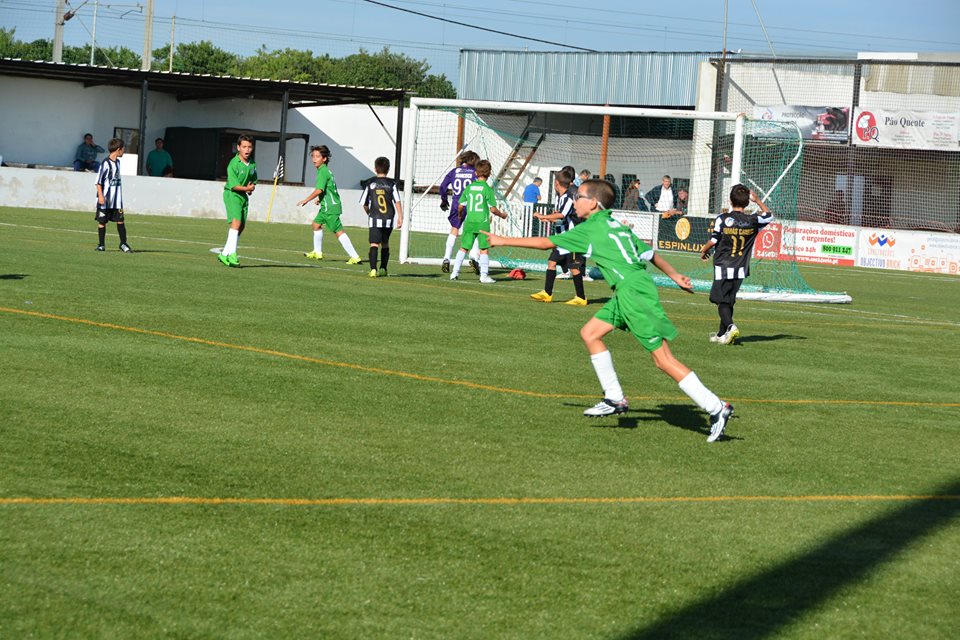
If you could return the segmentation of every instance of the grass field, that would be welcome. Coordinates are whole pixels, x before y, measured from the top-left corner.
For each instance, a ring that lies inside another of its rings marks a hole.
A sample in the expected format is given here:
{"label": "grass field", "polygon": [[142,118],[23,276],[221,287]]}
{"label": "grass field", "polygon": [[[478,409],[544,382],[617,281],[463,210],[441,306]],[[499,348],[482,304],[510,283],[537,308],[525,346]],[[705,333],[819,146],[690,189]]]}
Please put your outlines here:
{"label": "grass field", "polygon": [[[226,269],[208,251],[225,237],[224,221],[127,216],[133,254],[121,254],[111,224],[106,253],[97,253],[92,213],[0,209],[0,637],[606,638],[954,638],[960,625],[960,366],[960,277],[817,267],[802,270],[813,286],[852,294],[853,305],[827,306],[742,302],[736,308],[743,343],[727,347],[706,342],[717,321],[706,295],[663,290],[663,304],[681,331],[673,352],[737,410],[722,442],[706,444],[708,420],[629,336],[619,333],[607,340],[632,407],[624,417],[589,421],[580,415],[601,393],[577,331],[610,294],[602,283],[588,283],[589,308],[532,302],[542,278],[480,286],[470,272],[454,284],[435,268],[392,265],[389,279],[368,279],[366,266],[350,267],[329,233],[324,263],[305,262],[311,235],[307,226],[251,224],[240,242],[241,269]],[[366,231],[348,229],[362,256]],[[557,298],[572,294],[572,284],[560,280]]]}

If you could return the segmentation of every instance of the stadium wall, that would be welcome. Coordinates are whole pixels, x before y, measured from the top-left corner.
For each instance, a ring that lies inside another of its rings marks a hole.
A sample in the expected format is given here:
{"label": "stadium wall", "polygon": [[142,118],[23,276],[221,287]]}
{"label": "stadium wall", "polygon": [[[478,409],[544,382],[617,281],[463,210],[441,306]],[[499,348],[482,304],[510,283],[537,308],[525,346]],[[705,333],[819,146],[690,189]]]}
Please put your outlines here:
{"label": "stadium wall", "polygon": [[[74,153],[85,132],[93,133],[96,143],[105,148],[116,127],[139,128],[140,90],[106,86],[86,87],[79,82],[0,76],[0,90],[4,103],[0,113],[0,155],[6,164],[72,167]],[[392,106],[370,108],[366,105],[292,108],[288,115],[287,131],[309,134],[311,145],[328,145],[333,155],[331,165],[341,189],[359,188],[360,181],[372,175],[372,162],[380,155],[394,159],[397,110]],[[163,137],[167,126],[226,127],[278,132],[280,124],[280,103],[261,100],[236,98],[178,102],[174,95],[150,91],[147,104],[146,149],[152,151],[154,138]],[[288,143],[286,180],[313,183],[315,171],[309,159],[301,166],[303,147],[298,140]],[[277,161],[277,143],[259,143],[256,153],[261,178],[271,178]]]}

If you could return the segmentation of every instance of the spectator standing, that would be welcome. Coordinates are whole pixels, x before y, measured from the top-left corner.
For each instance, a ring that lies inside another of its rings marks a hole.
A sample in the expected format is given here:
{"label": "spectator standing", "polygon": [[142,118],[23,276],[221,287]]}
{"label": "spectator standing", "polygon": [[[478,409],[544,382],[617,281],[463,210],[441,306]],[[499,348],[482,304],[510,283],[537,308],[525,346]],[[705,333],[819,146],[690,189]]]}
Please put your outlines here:
{"label": "spectator standing", "polygon": [[149,152],[146,159],[146,166],[149,175],[155,177],[162,177],[168,175],[167,171],[169,168],[169,175],[172,175],[173,162],[170,154],[164,148],[164,140],[158,137],[155,141],[155,149]]}
{"label": "spectator standing", "polygon": [[649,191],[646,195],[646,199],[650,206],[652,211],[663,213],[667,212],[674,208],[674,204],[677,200],[677,195],[676,191],[672,186],[672,178],[668,175],[664,175],[662,179],[662,183]]}
{"label": "spectator standing", "polygon": [[84,171],[98,171],[100,163],[97,160],[97,155],[105,151],[103,148],[95,144],[91,133],[86,133],[81,144],[76,149],[73,166],[75,171],[79,172]]}

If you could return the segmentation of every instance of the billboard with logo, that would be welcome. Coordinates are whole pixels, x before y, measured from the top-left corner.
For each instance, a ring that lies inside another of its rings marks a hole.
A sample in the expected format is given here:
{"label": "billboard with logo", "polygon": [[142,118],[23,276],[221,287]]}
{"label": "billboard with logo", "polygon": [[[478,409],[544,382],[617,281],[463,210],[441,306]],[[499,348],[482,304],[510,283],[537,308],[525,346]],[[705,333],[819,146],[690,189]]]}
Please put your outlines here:
{"label": "billboard with logo", "polygon": [[697,217],[691,218],[685,217],[659,218],[656,250],[670,250],[694,253],[699,253],[709,238],[713,218],[703,218]]}
{"label": "billboard with logo", "polygon": [[895,148],[947,151],[960,151],[960,114],[922,111],[872,109],[861,107],[855,110],[853,134],[851,138],[854,145]]}
{"label": "billboard with logo", "polygon": [[875,268],[942,273],[960,276],[960,237],[955,234],[915,231],[900,231],[876,229],[862,229],[860,233],[857,254],[857,266]]}
{"label": "billboard with logo", "polygon": [[[847,266],[854,266],[858,230],[849,227],[800,222],[798,223],[773,223],[761,230],[757,238],[754,249],[754,257],[759,259],[792,260],[803,263],[824,264]],[[792,240],[795,246],[794,253],[784,252],[783,245],[783,238]]]}
{"label": "billboard with logo", "polygon": [[754,106],[753,118],[764,120],[790,121],[796,123],[804,139],[847,143],[850,125],[849,107],[806,106],[796,105],[782,105],[760,106]]}

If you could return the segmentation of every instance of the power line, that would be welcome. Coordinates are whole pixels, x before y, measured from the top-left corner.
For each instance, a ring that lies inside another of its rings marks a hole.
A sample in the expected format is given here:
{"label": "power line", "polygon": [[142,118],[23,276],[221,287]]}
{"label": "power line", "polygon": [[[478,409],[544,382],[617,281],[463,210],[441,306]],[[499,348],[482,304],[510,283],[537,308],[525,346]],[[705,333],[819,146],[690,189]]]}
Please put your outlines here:
{"label": "power line", "polygon": [[373,0],[363,0],[364,2],[403,12],[412,14],[447,23],[456,24],[463,27],[483,31],[534,42],[578,50],[586,52],[596,53],[596,50],[580,47],[573,45],[540,39],[474,25],[446,19],[435,16],[429,14],[391,5]]}

